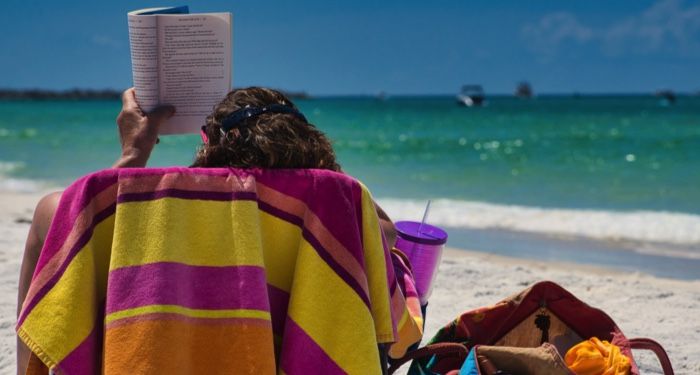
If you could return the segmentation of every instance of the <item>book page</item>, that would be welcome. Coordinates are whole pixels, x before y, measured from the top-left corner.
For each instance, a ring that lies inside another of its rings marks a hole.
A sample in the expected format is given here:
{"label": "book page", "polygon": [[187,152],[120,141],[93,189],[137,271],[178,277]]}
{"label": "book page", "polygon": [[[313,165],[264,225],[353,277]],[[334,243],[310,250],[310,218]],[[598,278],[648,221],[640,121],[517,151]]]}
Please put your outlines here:
{"label": "book page", "polygon": [[143,16],[128,14],[128,21],[132,67],[133,83],[136,90],[136,95],[137,101],[142,109],[147,112],[151,110],[157,106],[159,101],[158,60],[157,20],[155,16]]}
{"label": "book page", "polygon": [[230,90],[231,84],[231,13],[210,13],[212,14],[158,15],[159,80],[160,104],[174,105],[177,113],[160,128],[160,134],[189,133],[196,133],[205,122],[206,116],[212,112],[213,106],[221,101]]}

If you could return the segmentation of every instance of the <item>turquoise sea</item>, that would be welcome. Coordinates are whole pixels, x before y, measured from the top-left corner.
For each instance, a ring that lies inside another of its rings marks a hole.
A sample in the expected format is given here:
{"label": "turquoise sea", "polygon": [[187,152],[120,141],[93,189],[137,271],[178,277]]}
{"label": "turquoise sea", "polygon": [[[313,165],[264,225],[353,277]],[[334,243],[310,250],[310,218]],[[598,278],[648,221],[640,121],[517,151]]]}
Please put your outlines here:
{"label": "turquoise sea", "polygon": [[[458,107],[453,97],[400,97],[383,100],[366,97],[301,99],[296,102],[309,119],[332,138],[342,167],[365,183],[393,218],[418,220],[428,199],[434,200],[428,221],[448,228],[453,246],[505,253],[511,255],[625,266],[625,256],[648,257],[649,269],[640,266],[626,267],[669,276],[700,279],[700,97],[681,96],[674,105],[663,105],[652,96],[553,96],[524,100],[508,97],[492,97],[484,108]],[[53,185],[62,186],[81,175],[110,165],[119,153],[115,119],[120,107],[119,101],[0,101],[0,190],[34,190]],[[150,165],[189,165],[200,138],[196,135],[162,137]],[[681,260],[680,271],[660,272],[657,257],[670,261]],[[610,262],[580,248],[599,248],[600,254],[625,254]],[[567,249],[542,254],[547,246]],[[515,238],[506,244],[500,243],[509,236]],[[696,270],[683,270],[683,263]]]}

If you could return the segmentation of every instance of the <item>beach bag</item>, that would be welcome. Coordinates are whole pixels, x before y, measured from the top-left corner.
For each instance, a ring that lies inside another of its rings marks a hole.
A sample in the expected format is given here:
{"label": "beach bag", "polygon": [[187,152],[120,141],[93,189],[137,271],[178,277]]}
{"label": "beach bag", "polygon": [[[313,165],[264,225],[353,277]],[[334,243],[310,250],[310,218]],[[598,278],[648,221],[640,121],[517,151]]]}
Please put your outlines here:
{"label": "beach bag", "polygon": [[[651,350],[657,355],[665,375],[673,375],[671,363],[664,349],[655,341],[643,338],[628,339],[610,317],[601,310],[591,307],[557,284],[549,281],[542,281],[491,306],[476,309],[465,313],[439,330],[426,346],[411,352],[399,360],[393,362],[389,370],[390,375],[402,364],[412,361],[408,375],[461,374],[481,375],[488,372],[479,370],[477,357],[482,354],[510,364],[499,363],[499,370],[515,366],[518,370],[509,373],[573,374],[565,365],[562,357],[570,347],[593,337],[607,341],[620,348],[621,353],[630,359],[630,375],[640,375],[632,354],[632,349]],[[470,364],[474,371],[468,372]]]}

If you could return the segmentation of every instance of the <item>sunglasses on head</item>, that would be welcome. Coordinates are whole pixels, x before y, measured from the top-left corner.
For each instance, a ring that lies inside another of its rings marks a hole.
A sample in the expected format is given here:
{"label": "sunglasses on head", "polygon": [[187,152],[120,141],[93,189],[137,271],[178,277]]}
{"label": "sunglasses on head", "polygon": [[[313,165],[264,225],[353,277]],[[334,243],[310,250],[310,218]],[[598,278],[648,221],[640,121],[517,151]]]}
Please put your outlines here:
{"label": "sunglasses on head", "polygon": [[[246,120],[260,115],[266,113],[290,114],[307,123],[307,120],[303,114],[294,108],[285,105],[277,104],[272,104],[267,106],[259,107],[247,106],[231,113],[222,122],[221,129],[222,136],[225,136],[230,130]],[[206,125],[201,127],[200,133],[203,143],[208,143],[208,138],[206,134]]]}

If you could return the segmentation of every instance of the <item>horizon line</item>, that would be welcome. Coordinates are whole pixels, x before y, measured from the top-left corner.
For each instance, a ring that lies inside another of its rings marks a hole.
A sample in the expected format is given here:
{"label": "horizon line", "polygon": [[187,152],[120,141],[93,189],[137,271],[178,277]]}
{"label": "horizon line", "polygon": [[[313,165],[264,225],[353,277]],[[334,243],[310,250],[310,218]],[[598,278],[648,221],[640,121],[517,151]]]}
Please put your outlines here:
{"label": "horizon line", "polygon": [[[37,94],[58,97],[74,95],[98,95],[106,98],[112,96],[119,96],[127,89],[104,88],[81,88],[77,87],[66,89],[52,89],[35,87],[19,88],[12,88],[0,87],[0,99],[7,99],[10,94]],[[290,96],[300,98],[361,98],[368,97],[372,98],[381,97],[387,98],[414,97],[451,97],[456,96],[458,92],[450,93],[393,93],[386,91],[380,91],[376,93],[346,93],[316,94],[303,90],[290,90],[273,88]],[[671,89],[659,89],[651,91],[579,91],[575,90],[569,91],[545,91],[533,94],[533,97],[562,96],[653,96],[663,92],[670,92],[678,96],[700,96],[700,89],[688,91],[675,91]],[[505,92],[499,91],[484,95],[488,97],[512,97],[516,96],[514,92]]]}

